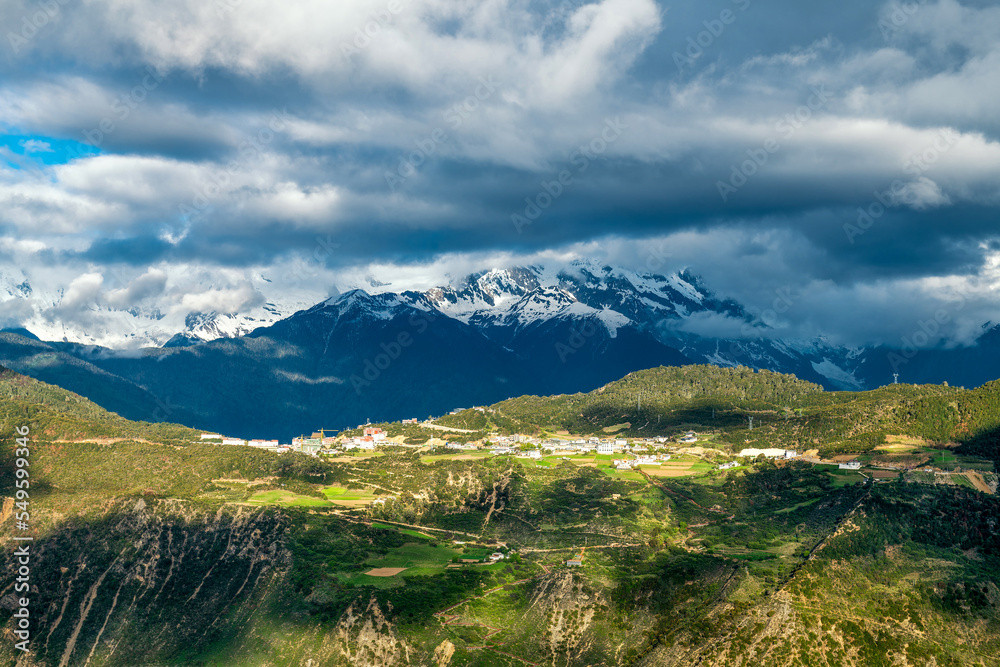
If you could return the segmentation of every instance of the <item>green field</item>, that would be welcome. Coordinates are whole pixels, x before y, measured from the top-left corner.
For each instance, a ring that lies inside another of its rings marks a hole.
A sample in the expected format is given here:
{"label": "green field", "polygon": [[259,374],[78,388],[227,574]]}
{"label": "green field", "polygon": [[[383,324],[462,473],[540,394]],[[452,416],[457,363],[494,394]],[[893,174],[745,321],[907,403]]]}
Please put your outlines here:
{"label": "green field", "polygon": [[851,471],[843,471],[839,472],[833,472],[829,473],[830,477],[834,479],[833,486],[835,488],[840,488],[864,481],[864,477],[857,472]]}
{"label": "green field", "polygon": [[463,451],[452,454],[443,454],[425,455],[420,457],[420,461],[426,464],[440,461],[465,460],[487,458],[491,457],[492,453],[488,451],[474,451]]}
{"label": "green field", "polygon": [[[438,575],[442,573],[455,556],[462,557],[462,550],[442,545],[434,547],[424,540],[420,542],[410,542],[388,551],[384,556],[366,561],[363,566],[364,572],[340,576],[354,584],[371,585],[382,587],[398,585],[402,576]],[[406,568],[403,573],[387,577],[370,576],[363,573],[376,568]]]}
{"label": "green field", "polygon": [[372,526],[374,527],[397,531],[401,534],[421,539],[434,539],[433,536],[425,533],[410,529],[395,526],[378,522],[372,522]]}
{"label": "green field", "polygon": [[247,504],[260,505],[277,505],[285,507],[329,507],[332,503],[315,497],[297,494],[289,491],[279,490],[271,490],[256,493],[247,500]]}
{"label": "green field", "polygon": [[789,513],[801,508],[809,506],[819,501],[821,498],[814,498],[809,500],[808,500],[789,507],[780,509],[775,511],[777,513]]}
{"label": "green field", "polygon": [[614,479],[620,480],[639,481],[645,481],[645,479],[640,473],[631,470],[627,471],[620,471],[612,467],[598,464],[597,469],[606,475]]}
{"label": "green field", "polygon": [[961,474],[953,474],[949,476],[950,480],[955,484],[959,486],[970,488],[975,488],[975,486],[968,478]]}
{"label": "green field", "polygon": [[376,498],[376,494],[370,489],[355,489],[338,486],[331,486],[320,489],[326,498],[334,504],[351,507],[363,506],[368,504]]}

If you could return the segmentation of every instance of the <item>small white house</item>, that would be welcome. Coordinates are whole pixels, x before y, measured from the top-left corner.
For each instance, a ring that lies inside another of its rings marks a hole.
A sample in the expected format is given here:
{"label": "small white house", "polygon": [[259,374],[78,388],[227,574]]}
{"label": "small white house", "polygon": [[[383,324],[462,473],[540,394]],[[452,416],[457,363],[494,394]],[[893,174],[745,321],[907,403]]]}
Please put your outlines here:
{"label": "small white house", "polygon": [[775,448],[762,449],[750,448],[742,449],[739,455],[742,457],[749,457],[754,458],[760,455],[763,455],[767,458],[791,458],[795,456],[795,452],[792,450],[792,457],[787,456],[787,450]]}
{"label": "small white house", "polygon": [[862,463],[858,460],[851,460],[853,461],[839,463],[838,467],[839,469],[856,470],[860,469]]}

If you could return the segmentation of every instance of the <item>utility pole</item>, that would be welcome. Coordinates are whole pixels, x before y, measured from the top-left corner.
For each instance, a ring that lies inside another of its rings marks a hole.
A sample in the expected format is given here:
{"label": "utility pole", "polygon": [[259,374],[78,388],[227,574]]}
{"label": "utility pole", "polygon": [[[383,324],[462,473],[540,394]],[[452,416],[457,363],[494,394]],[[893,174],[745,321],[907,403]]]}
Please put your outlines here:
{"label": "utility pole", "polygon": [[748,415],[749,426],[749,430],[752,431],[753,429],[753,419],[754,419],[752,415]]}

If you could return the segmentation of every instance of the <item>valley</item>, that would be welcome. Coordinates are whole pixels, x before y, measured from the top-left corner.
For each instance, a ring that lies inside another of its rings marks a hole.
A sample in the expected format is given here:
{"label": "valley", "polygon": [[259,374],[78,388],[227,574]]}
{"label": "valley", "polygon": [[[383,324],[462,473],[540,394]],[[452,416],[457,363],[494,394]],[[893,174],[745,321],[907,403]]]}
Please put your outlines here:
{"label": "valley", "polygon": [[[45,665],[594,665],[992,665],[1000,647],[998,441],[1000,390],[901,385],[859,394],[836,393],[786,375],[705,366],[653,369],[629,375],[588,394],[518,398],[442,416],[430,424],[380,423],[387,437],[370,456],[339,451],[359,432],[347,430],[312,456],[203,442],[200,430],[126,421],[69,392],[5,370],[0,376],[0,414],[5,432],[0,490],[13,508],[13,428],[26,423],[31,431],[32,664]],[[13,578],[0,579],[0,623],[11,628]],[[18,534],[12,511],[4,511],[0,529],[9,547]],[[3,659],[18,661],[12,642],[4,642]],[[739,456],[755,447],[769,455]]]}

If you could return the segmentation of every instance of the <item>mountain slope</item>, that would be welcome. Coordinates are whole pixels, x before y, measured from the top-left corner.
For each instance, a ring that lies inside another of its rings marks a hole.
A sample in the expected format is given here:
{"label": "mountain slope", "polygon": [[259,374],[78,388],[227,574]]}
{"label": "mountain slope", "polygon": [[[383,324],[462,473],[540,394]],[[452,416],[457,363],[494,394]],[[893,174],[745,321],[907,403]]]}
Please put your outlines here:
{"label": "mountain slope", "polygon": [[[720,424],[697,457],[673,447],[671,465],[693,469],[686,477],[617,471],[599,459],[549,457],[537,462],[502,455],[472,460],[396,447],[345,462],[193,442],[193,430],[162,441],[159,426],[128,423],[65,391],[4,370],[0,374],[0,411],[6,423],[31,426],[30,531],[15,524],[13,437],[0,440],[0,540],[31,535],[30,655],[24,656],[8,641],[0,643],[0,659],[34,665],[332,665],[480,667],[494,665],[728,665],[862,667],[873,665],[994,665],[1000,648],[1000,501],[992,494],[939,483],[920,470],[905,471],[902,480],[880,482],[803,461],[749,461],[723,473],[715,467],[743,446],[744,424]],[[832,412],[858,429],[880,418],[905,432],[933,427],[953,410],[970,434],[999,420],[1000,389],[896,386],[865,393],[832,393],[792,377],[746,369],[687,367],[636,372],[593,393],[621,412],[638,390],[660,397],[660,414],[697,414],[706,405],[732,405],[776,423],[802,426]],[[18,557],[11,547],[0,554],[0,625],[11,640],[16,626]],[[67,433],[102,434],[113,420],[127,440],[65,443]],[[349,487],[379,499],[366,507],[333,504]],[[559,406],[578,397],[516,398],[505,406],[548,401],[557,424]],[[313,313],[320,319],[344,314],[332,304]],[[497,550],[507,556],[495,564],[480,561]],[[60,419],[77,419],[80,426],[58,428]],[[387,322],[396,309],[383,300]],[[314,337],[302,329],[302,345]]]}
{"label": "mountain slope", "polygon": [[[163,347],[130,352],[72,343],[45,343],[8,333],[0,334],[0,359],[20,371],[68,387],[126,416],[152,420],[175,419],[240,436],[285,438],[323,426],[341,428],[362,422],[438,414],[469,403],[490,403],[518,394],[572,393],[592,390],[629,372],[653,367],[704,363],[733,368],[741,366],[790,373],[828,389],[858,390],[885,385],[897,370],[907,382],[939,382],[975,386],[1000,375],[1000,333],[988,328],[977,346],[962,349],[899,351],[885,348],[851,349],[834,346],[823,340],[782,340],[769,337],[767,325],[733,301],[718,298],[690,272],[667,275],[637,272],[579,261],[556,267],[533,266],[496,269],[471,275],[452,285],[421,291],[392,292],[392,286],[370,281],[371,293],[356,289],[240,335],[239,322],[192,315],[187,331],[176,335]],[[692,317],[723,321],[743,332],[739,338],[715,338],[689,332]]]}

